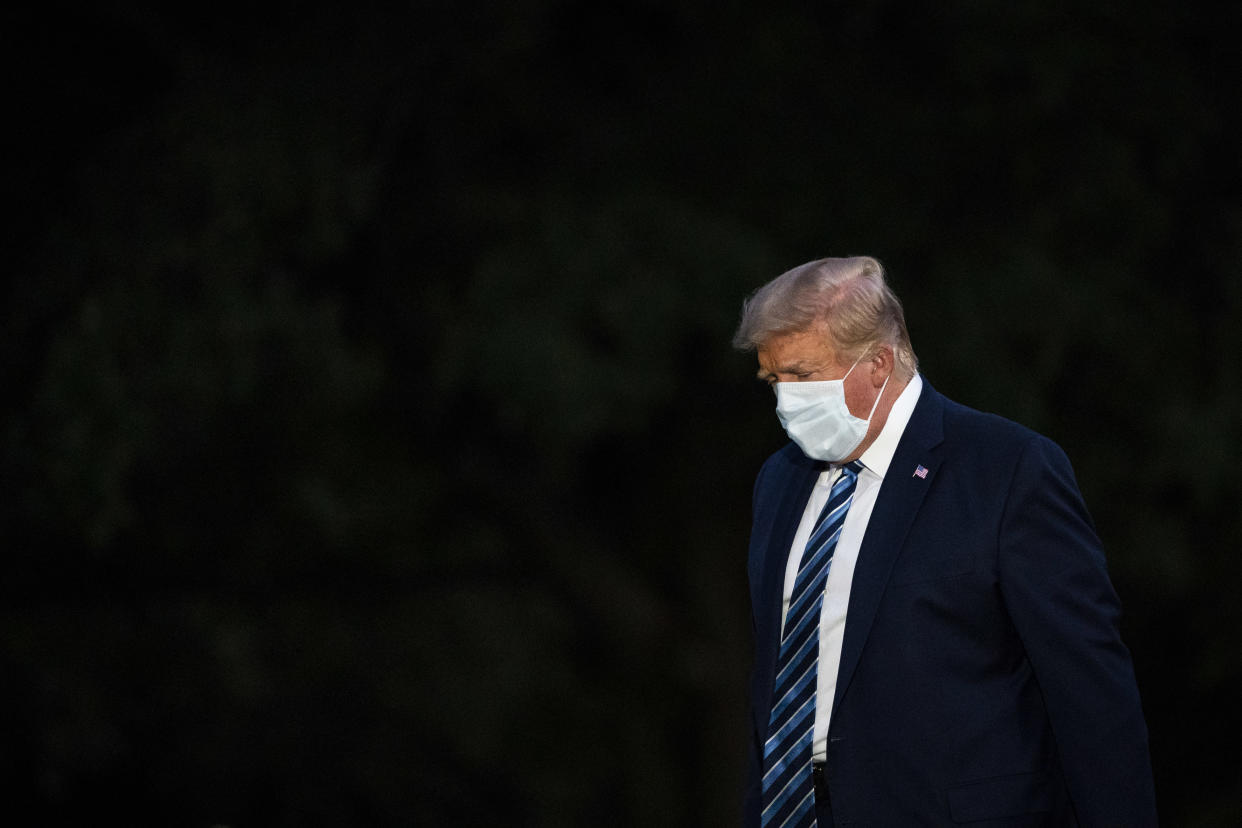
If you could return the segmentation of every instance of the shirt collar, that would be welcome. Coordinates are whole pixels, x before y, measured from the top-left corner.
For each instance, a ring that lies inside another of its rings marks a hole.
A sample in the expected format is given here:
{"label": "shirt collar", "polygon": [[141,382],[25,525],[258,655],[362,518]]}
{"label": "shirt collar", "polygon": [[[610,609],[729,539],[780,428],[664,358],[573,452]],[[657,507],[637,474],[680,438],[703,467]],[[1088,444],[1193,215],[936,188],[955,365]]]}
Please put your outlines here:
{"label": "shirt collar", "polygon": [[885,476],[896,450],[901,437],[911,417],[923,386],[921,375],[916,373],[893,404],[884,426],[872,444],[864,451],[859,460],[867,469],[881,478]]}

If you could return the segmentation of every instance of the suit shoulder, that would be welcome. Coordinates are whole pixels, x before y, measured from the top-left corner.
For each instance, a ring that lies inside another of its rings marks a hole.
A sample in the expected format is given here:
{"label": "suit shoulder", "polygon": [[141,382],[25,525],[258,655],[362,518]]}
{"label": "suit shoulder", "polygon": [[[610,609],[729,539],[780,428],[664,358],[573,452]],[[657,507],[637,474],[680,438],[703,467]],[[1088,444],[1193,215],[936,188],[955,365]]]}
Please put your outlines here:
{"label": "suit shoulder", "polygon": [[814,462],[806,457],[795,443],[789,441],[781,448],[767,457],[761,467],[761,473],[771,468],[780,468],[803,467]]}
{"label": "suit shoulder", "polygon": [[754,482],[754,496],[757,502],[762,492],[772,484],[778,484],[790,475],[807,471],[816,462],[806,457],[796,444],[790,441],[784,447],[770,455],[761,466]]}
{"label": "suit shoulder", "polygon": [[1061,448],[1050,438],[1026,426],[997,414],[981,411],[945,398],[944,403],[944,417],[946,438],[971,444],[982,450],[1009,454],[1013,453],[1020,454],[1033,448],[1041,453],[1063,454]]}
{"label": "suit shoulder", "polygon": [[792,472],[803,471],[815,465],[817,462],[807,457],[796,444],[790,441],[781,448],[767,457],[759,470],[756,481],[757,485],[766,478],[778,478]]}

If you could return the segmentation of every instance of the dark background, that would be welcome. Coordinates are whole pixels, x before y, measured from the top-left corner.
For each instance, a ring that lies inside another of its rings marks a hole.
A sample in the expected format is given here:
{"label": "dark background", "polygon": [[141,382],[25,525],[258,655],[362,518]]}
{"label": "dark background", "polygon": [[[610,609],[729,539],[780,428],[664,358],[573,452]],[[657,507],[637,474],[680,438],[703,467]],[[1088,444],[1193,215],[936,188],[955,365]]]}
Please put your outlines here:
{"label": "dark background", "polygon": [[1242,166],[1235,120],[1242,75],[1239,8],[1146,2],[740,3],[535,0],[193,7],[112,0],[87,9],[4,10],[6,261],[0,336],[4,578],[0,579],[0,770],[12,811],[33,808],[40,824],[327,825],[729,826],[738,816],[749,639],[744,563],[752,475],[783,438],[750,357],[727,347],[743,296],[787,268],[822,255],[876,254],[889,268],[927,378],[943,393],[1042,430],[1066,447],[1106,545],[1148,716],[1161,812],[1168,826],[1226,825],[1241,822],[1239,542],[1242,390]]}

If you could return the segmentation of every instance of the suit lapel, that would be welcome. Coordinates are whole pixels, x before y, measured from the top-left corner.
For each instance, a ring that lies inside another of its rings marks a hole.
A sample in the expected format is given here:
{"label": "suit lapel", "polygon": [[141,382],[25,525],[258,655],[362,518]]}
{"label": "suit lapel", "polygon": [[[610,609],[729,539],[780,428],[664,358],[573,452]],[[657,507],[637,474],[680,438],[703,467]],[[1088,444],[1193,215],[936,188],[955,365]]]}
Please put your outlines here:
{"label": "suit lapel", "polygon": [[[902,549],[911,524],[936,476],[942,458],[936,450],[943,437],[943,399],[925,380],[922,392],[897,448],[882,485],[866,529],[853,576],[834,701],[834,712],[850,682],[869,633],[894,563]],[[919,476],[913,473],[920,467],[926,469],[926,476]]]}
{"label": "suit lapel", "polygon": [[822,470],[821,464],[807,460],[796,465],[789,476],[782,492],[768,545],[764,566],[763,589],[763,607],[777,606],[776,614],[779,619],[782,588],[791,544],[814,486]]}
{"label": "suit lapel", "polygon": [[[798,452],[782,484],[775,516],[765,549],[758,599],[755,605],[761,616],[757,617],[756,639],[759,646],[755,655],[762,661],[755,666],[764,675],[774,679],[776,662],[779,651],[783,586],[790,548],[813,488],[823,466]],[[765,699],[754,707],[758,732],[762,735],[766,730],[770,699]],[[769,684],[764,690],[770,694],[771,688]]]}

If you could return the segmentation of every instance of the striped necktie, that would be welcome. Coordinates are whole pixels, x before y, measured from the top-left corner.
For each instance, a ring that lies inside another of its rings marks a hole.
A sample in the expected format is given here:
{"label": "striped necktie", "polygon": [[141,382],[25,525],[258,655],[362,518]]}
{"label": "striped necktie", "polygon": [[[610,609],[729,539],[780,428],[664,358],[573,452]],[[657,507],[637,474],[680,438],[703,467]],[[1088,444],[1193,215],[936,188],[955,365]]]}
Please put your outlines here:
{"label": "striped necktie", "polygon": [[764,748],[763,806],[762,825],[777,828],[805,828],[816,825],[812,771],[812,744],[815,716],[820,617],[828,572],[845,517],[851,503],[861,464],[855,461],[843,466],[803,553],[784,623],[773,693],[768,735]]}

